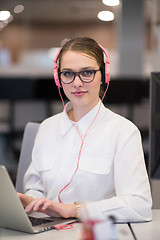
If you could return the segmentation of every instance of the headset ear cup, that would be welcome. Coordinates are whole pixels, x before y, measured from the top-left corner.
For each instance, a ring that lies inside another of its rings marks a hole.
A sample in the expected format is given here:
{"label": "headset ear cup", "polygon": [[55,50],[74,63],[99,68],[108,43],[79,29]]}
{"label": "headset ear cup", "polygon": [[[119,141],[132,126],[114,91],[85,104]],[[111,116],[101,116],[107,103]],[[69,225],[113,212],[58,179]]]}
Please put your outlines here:
{"label": "headset ear cup", "polygon": [[62,87],[60,76],[60,69],[58,67],[58,78],[59,86]]}
{"label": "headset ear cup", "polygon": [[108,54],[105,49],[106,48],[103,48],[99,43],[99,45],[106,57],[106,63],[103,64],[103,69],[105,70],[101,72],[103,72],[102,75],[104,74],[104,78],[102,79],[104,79],[104,83],[105,83],[109,84],[110,78],[110,58]]}
{"label": "headset ear cup", "polygon": [[104,85],[106,81],[105,78],[105,63],[103,63],[101,71],[102,76],[101,80]]}
{"label": "headset ear cup", "polygon": [[61,84],[59,80],[59,69],[57,63],[58,59],[61,49],[60,49],[55,57],[54,62],[54,78],[56,86],[61,87]]}
{"label": "headset ear cup", "polygon": [[110,80],[110,63],[106,62],[105,65],[105,82],[108,84]]}
{"label": "headset ear cup", "polygon": [[56,86],[60,87],[59,79],[58,72],[58,67],[56,67],[58,66],[54,67],[54,78]]}

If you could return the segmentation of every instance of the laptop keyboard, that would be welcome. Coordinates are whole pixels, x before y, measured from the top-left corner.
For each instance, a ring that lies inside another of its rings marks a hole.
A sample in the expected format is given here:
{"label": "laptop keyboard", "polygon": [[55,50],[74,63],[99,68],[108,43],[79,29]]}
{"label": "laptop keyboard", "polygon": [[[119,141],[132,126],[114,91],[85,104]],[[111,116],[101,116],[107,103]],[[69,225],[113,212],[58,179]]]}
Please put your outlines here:
{"label": "laptop keyboard", "polygon": [[53,222],[53,220],[49,220],[48,218],[48,220],[44,218],[37,218],[29,216],[29,220],[30,220],[33,227],[41,225],[46,223]]}

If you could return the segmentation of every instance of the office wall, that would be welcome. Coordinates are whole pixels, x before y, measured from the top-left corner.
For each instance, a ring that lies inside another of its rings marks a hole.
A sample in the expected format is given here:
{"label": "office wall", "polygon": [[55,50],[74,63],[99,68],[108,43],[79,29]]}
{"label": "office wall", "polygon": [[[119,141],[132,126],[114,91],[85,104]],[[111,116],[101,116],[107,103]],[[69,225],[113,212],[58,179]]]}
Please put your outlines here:
{"label": "office wall", "polygon": [[30,25],[28,24],[24,25],[16,24],[11,24],[5,29],[1,33],[1,37],[0,39],[2,43],[4,48],[8,48],[11,52],[12,60],[13,62],[17,62],[22,51],[28,49],[48,49],[54,47],[59,47],[63,39],[76,37],[79,36],[88,36],[93,38],[97,40],[101,44],[108,49],[112,49],[117,50],[117,40],[118,38],[116,28],[113,27],[114,23],[103,23],[67,23],[45,24],[34,24]]}

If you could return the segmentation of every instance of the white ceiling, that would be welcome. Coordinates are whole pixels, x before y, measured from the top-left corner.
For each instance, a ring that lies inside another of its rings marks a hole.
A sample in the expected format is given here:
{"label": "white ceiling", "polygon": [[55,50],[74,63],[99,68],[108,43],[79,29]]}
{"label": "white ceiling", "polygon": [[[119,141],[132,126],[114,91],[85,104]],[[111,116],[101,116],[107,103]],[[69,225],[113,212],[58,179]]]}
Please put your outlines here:
{"label": "white ceiling", "polygon": [[[120,6],[112,7],[105,6],[102,2],[102,0],[0,0],[0,10],[9,10],[13,16],[12,24],[17,22],[22,25],[27,23],[31,24],[33,23],[38,24],[43,27],[47,27],[47,24],[68,23],[77,23],[100,22],[100,20],[96,17],[99,11],[107,10],[111,10],[115,15],[115,21],[109,26],[116,31],[118,31],[119,22],[121,13],[122,4],[121,2]],[[150,0],[144,0],[144,5],[145,19],[150,20],[152,17],[153,12],[152,8],[156,1]],[[15,14],[13,10],[16,5],[23,4],[24,6],[24,11],[19,14]],[[139,0],[136,0],[137,8]],[[117,60],[117,56],[111,58]],[[28,38],[25,38],[28,45]],[[77,28],[81,25],[77,24]],[[55,40],[59,42],[59,38]],[[111,69],[117,69],[116,67]],[[122,1],[128,1],[124,0]],[[0,38],[1,39],[2,34]]]}
{"label": "white ceiling", "polygon": [[[9,10],[13,16],[14,17],[14,21],[25,21],[49,23],[62,22],[71,22],[100,21],[97,17],[98,12],[101,11],[106,10],[110,10],[114,12],[115,14],[119,12],[120,8],[120,6],[113,7],[109,7],[104,5],[101,0],[0,0],[0,10]],[[19,4],[23,4],[24,6],[24,10],[23,12],[19,14],[15,14],[13,11],[14,7]]]}

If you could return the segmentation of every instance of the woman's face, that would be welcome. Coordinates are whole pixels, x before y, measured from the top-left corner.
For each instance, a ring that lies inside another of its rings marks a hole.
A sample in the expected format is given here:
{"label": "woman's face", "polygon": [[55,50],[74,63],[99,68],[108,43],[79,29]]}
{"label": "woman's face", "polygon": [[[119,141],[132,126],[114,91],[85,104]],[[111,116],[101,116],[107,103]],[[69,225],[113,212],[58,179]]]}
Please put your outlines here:
{"label": "woman's face", "polygon": [[[85,83],[81,81],[78,75],[76,76],[74,81],[73,82],[69,84],[64,84],[62,81],[62,85],[64,92],[69,100],[72,102],[73,108],[73,109],[76,108],[81,107],[86,108],[87,111],[89,111],[98,103],[99,99],[99,95],[101,79],[101,71],[97,71],[95,75],[95,77],[93,81],[89,83]],[[95,70],[99,69],[99,66],[96,60],[92,57],[84,53],[69,50],[62,55],[61,63],[61,67],[60,71],[66,71],[64,70],[75,72],[77,72],[85,70]]]}

